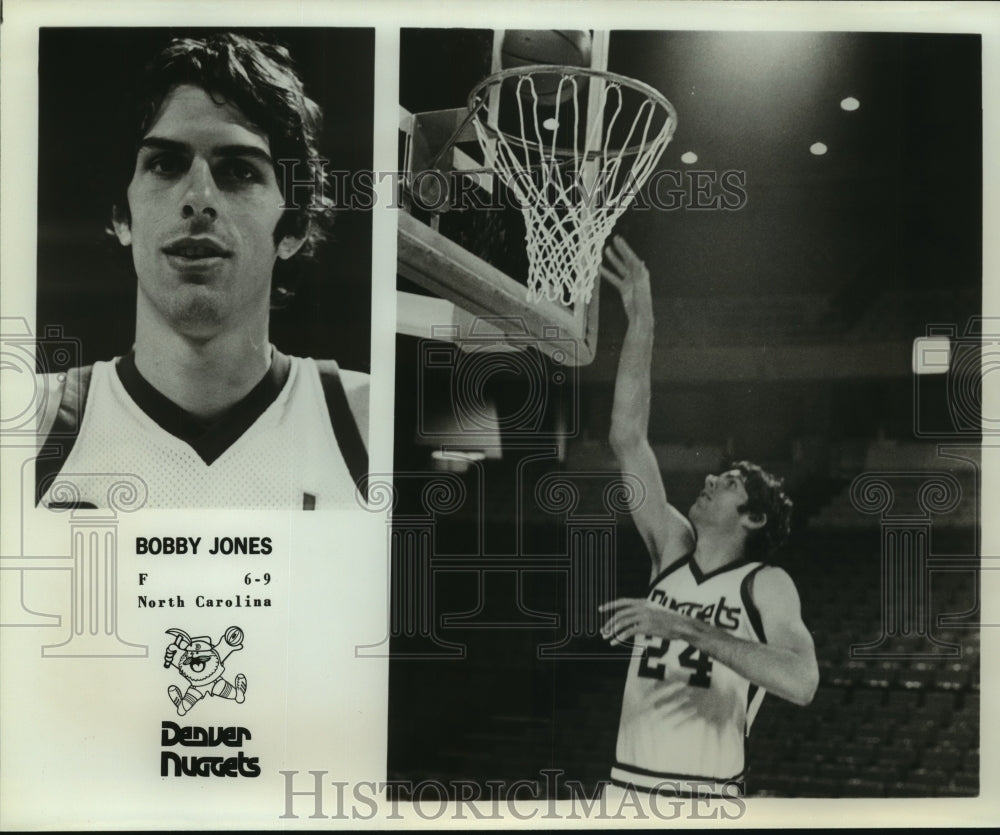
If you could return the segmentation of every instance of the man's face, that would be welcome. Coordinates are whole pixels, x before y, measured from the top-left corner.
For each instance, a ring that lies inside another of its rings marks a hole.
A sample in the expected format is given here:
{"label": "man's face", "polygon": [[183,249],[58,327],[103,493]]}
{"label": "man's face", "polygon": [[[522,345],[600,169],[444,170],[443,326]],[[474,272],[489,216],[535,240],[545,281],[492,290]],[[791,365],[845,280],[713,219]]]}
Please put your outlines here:
{"label": "man's face", "polygon": [[273,234],[283,211],[267,136],[230,103],[218,104],[201,88],[182,84],[169,92],[140,146],[127,196],[132,222],[116,221],[115,230],[121,242],[132,247],[138,282],[140,312],[163,318],[173,330],[192,338],[210,338],[226,328],[268,319],[272,272],[277,257],[291,258],[303,241],[289,237],[275,243]]}
{"label": "man's face", "polygon": [[746,491],[744,476],[737,468],[718,475],[707,475],[704,488],[689,511],[689,516],[696,526],[711,526],[725,529],[736,528],[751,520],[748,513],[740,513],[739,508],[746,504],[749,498]]}

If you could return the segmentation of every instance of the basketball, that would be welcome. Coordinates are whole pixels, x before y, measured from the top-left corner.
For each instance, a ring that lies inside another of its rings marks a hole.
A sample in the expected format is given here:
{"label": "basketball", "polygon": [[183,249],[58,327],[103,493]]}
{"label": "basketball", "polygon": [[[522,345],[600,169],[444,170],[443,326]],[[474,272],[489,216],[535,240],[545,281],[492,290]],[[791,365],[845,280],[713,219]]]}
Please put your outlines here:
{"label": "basketball", "polygon": [[[501,52],[501,63],[503,70],[532,65],[559,65],[590,67],[592,39],[589,32],[581,30],[506,30],[503,38]],[[534,75],[534,88],[541,103],[550,105],[556,102],[561,76],[552,72]],[[558,97],[560,101],[565,101],[573,94],[573,84],[564,84]],[[530,89],[525,85],[520,89],[523,96],[530,95],[525,91]]]}
{"label": "basketball", "polygon": [[242,644],[244,633],[238,626],[230,626],[225,632],[224,639],[227,644],[231,646],[236,646]]}

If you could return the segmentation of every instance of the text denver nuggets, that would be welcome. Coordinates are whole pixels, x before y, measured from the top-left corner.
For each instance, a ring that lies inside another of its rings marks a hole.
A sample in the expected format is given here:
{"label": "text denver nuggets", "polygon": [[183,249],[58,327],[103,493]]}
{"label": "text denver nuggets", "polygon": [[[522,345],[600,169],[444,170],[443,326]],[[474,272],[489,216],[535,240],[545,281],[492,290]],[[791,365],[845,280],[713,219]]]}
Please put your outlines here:
{"label": "text denver nuggets", "polygon": [[[235,756],[207,756],[181,755],[174,751],[162,750],[159,769],[162,776],[233,777],[258,777],[261,772],[258,757],[247,757],[241,749]],[[216,747],[241,748],[244,742],[251,740],[251,733],[247,728],[239,726],[206,728],[198,726],[182,726],[170,721],[163,721],[161,725],[161,746],[166,747],[178,745],[185,747]]]}

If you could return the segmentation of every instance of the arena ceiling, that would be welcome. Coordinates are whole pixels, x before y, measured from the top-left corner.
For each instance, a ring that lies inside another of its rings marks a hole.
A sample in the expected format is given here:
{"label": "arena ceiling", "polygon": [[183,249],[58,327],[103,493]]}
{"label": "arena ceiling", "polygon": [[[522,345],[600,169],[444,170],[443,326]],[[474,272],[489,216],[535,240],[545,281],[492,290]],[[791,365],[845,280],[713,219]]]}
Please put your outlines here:
{"label": "arena ceiling", "polygon": [[[683,173],[745,171],[745,205],[734,211],[686,208],[663,211],[632,210],[620,226],[656,269],[660,293],[688,296],[818,293],[868,299],[881,290],[915,293],[945,287],[978,293],[981,281],[982,195],[981,51],[979,36],[945,34],[711,32],[615,32],[612,37],[609,69],[647,81],[666,95],[678,110],[678,130],[659,167]],[[685,164],[680,157],[693,151],[698,162]],[[820,156],[810,150],[817,142],[827,147]]]}

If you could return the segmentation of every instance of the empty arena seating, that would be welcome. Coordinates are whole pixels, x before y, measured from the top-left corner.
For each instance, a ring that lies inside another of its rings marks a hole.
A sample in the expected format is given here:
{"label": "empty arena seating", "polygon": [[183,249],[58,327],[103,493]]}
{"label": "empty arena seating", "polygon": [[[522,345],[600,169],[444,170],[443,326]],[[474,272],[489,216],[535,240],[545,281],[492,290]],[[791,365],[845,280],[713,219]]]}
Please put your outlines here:
{"label": "empty arena seating", "polygon": [[[863,533],[827,530],[802,537],[796,544],[798,559],[814,561],[813,571],[802,564],[795,572],[802,599],[804,617],[815,638],[822,682],[812,705],[801,710],[776,699],[766,699],[752,731],[750,791],[775,796],[903,797],[908,796],[973,796],[978,794],[979,702],[979,631],[970,618],[968,627],[938,626],[940,616],[973,610],[976,588],[972,572],[934,572],[930,579],[930,608],[914,618],[931,635],[885,635],[881,607],[878,537]],[[941,549],[953,552],[946,538]]]}
{"label": "empty arena seating", "polygon": [[[931,516],[928,556],[940,562],[922,578],[927,595],[905,618],[887,611],[880,519],[851,508],[843,482],[837,502],[852,513],[822,510],[797,531],[779,559],[799,587],[804,620],[815,641],[821,681],[813,703],[803,709],[768,695],[751,730],[747,794],[783,797],[967,797],[979,794],[980,640],[975,615],[978,589],[975,508],[957,507],[958,520]],[[598,638],[576,637],[567,645],[570,655],[559,660],[541,658],[537,650],[560,629],[526,625],[516,629],[443,628],[441,637],[464,646],[462,662],[394,666],[390,712],[406,730],[390,732],[390,777],[406,779],[536,781],[542,790],[566,798],[573,780],[590,794],[608,775],[613,758],[628,651],[609,658],[588,658],[585,653],[606,648]],[[615,593],[624,596],[642,595],[649,573],[642,542],[623,516],[615,537],[619,556]],[[518,588],[527,607],[556,612],[565,624],[566,587],[562,578],[523,573]],[[549,516],[525,508],[522,553],[556,553],[566,541]],[[475,584],[456,577],[436,581],[443,612],[467,610],[476,604]],[[479,604],[486,604],[492,579],[479,588]],[[546,769],[559,773],[558,783],[544,787]],[[975,483],[960,473],[963,488],[974,498]]]}

